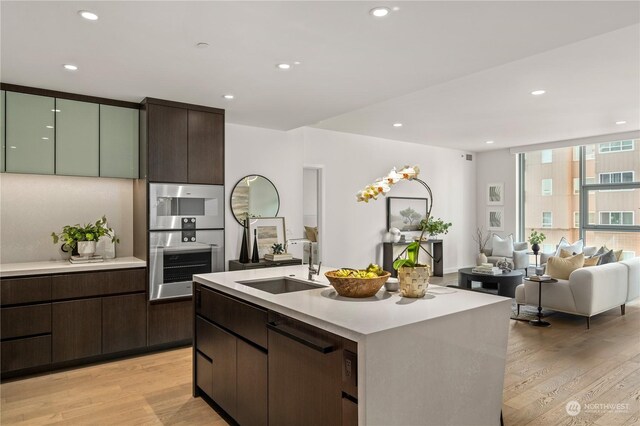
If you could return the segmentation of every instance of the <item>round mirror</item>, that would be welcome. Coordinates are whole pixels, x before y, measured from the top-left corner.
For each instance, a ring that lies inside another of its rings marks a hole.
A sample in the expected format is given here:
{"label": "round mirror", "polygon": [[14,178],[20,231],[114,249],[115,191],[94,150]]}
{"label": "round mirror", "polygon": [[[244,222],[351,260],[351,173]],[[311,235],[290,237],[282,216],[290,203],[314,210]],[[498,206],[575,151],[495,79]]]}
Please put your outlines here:
{"label": "round mirror", "polygon": [[273,183],[265,177],[260,175],[249,175],[240,179],[233,189],[231,196],[231,206],[232,212],[236,220],[242,225],[244,225],[243,221],[248,218],[271,217],[277,216],[280,205],[279,195],[277,190]]}

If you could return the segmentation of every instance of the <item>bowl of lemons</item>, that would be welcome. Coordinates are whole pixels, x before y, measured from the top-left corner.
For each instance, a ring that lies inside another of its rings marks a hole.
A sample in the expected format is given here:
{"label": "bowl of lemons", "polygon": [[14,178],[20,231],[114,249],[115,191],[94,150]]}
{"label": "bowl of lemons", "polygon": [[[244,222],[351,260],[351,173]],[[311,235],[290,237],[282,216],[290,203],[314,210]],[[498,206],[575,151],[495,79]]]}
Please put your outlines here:
{"label": "bowl of lemons", "polygon": [[365,269],[355,269],[345,268],[326,272],[325,275],[338,294],[345,297],[360,298],[372,297],[377,293],[391,275],[390,272],[384,271],[379,265],[371,264]]}

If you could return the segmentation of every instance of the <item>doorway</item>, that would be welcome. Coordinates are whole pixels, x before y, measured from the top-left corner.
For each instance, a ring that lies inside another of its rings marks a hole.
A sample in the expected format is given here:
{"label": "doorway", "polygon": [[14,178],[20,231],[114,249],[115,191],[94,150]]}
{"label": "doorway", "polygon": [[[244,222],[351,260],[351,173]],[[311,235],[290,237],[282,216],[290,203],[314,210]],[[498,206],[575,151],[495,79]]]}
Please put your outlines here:
{"label": "doorway", "polygon": [[303,263],[309,263],[309,250],[311,250],[313,263],[318,264],[322,259],[322,247],[324,239],[323,204],[323,189],[324,171],[323,166],[305,165],[303,172],[303,215],[304,237],[311,242],[304,245]]}

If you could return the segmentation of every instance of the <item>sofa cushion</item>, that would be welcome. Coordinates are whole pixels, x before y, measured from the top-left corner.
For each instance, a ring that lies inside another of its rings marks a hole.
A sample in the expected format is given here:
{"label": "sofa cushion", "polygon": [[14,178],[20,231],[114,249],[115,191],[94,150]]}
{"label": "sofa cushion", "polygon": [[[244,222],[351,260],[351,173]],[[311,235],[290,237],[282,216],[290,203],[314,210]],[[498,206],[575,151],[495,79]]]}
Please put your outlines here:
{"label": "sofa cushion", "polygon": [[620,261],[622,254],[623,250],[621,249],[619,250],[613,250],[614,255],[616,259],[616,261]]}
{"label": "sofa cushion", "polygon": [[498,234],[493,234],[492,241],[492,256],[505,257],[512,257],[514,249],[513,235],[512,234],[503,239]]}
{"label": "sofa cushion", "polygon": [[567,258],[555,257],[550,257],[547,264],[546,273],[556,279],[568,280],[571,273],[572,272],[577,269],[583,267],[584,261],[584,254],[581,253]]}
{"label": "sofa cushion", "polygon": [[569,251],[565,249],[561,249],[560,252],[559,257],[563,258],[567,258],[572,256],[576,254],[578,254]]}
{"label": "sofa cushion", "polygon": [[583,251],[584,243],[582,239],[575,242],[571,244],[565,239],[567,238],[562,237],[557,247],[555,256],[560,256],[560,250],[564,249],[573,253],[582,253]]}
{"label": "sofa cushion", "polygon": [[640,297],[640,257],[636,257],[618,262],[628,268],[628,287],[627,302],[629,302],[639,297]]}
{"label": "sofa cushion", "polygon": [[598,264],[603,265],[609,263],[613,263],[617,262],[615,255],[613,250],[609,250],[609,251],[599,257],[600,260]]}
{"label": "sofa cushion", "polygon": [[585,257],[583,266],[586,267],[596,266],[598,265],[600,260],[600,256],[594,256],[592,257],[586,258]]}

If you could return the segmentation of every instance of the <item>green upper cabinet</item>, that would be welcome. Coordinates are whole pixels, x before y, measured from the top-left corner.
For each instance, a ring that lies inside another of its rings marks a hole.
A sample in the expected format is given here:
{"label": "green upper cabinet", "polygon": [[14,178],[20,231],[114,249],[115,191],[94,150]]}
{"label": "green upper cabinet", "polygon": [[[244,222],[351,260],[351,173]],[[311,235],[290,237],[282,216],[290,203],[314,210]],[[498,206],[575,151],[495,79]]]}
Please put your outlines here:
{"label": "green upper cabinet", "polygon": [[56,99],[56,137],[55,142],[56,150],[55,161],[56,165],[55,173],[60,175],[99,176],[99,135],[100,131],[99,104],[62,99]]}
{"label": "green upper cabinet", "polygon": [[139,140],[139,111],[136,109],[119,107],[107,105],[100,105],[100,176],[105,177],[130,178],[138,178]]}
{"label": "green upper cabinet", "polygon": [[5,171],[5,118],[5,101],[6,93],[3,89],[0,93],[0,154],[0,173]]}
{"label": "green upper cabinet", "polygon": [[54,116],[55,106],[55,98],[20,93],[6,92],[6,141],[6,171],[20,173],[54,174],[54,130],[55,120]]}

